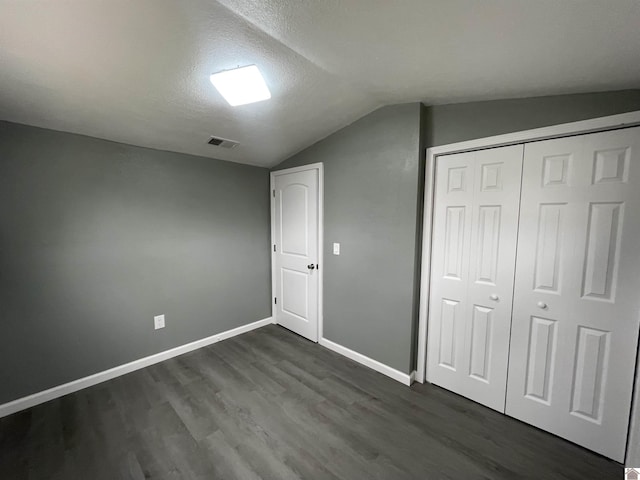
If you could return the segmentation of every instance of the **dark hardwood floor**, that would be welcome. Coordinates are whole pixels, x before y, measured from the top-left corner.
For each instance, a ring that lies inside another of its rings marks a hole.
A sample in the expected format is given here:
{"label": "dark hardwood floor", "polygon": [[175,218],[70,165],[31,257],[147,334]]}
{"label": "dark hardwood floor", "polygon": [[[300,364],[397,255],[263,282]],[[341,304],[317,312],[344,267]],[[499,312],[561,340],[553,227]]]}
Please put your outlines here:
{"label": "dark hardwood floor", "polygon": [[1,419],[0,424],[0,479],[72,479],[87,480],[146,479],[484,479],[623,479],[621,465],[434,386],[415,384],[411,389],[276,326],[268,326]]}

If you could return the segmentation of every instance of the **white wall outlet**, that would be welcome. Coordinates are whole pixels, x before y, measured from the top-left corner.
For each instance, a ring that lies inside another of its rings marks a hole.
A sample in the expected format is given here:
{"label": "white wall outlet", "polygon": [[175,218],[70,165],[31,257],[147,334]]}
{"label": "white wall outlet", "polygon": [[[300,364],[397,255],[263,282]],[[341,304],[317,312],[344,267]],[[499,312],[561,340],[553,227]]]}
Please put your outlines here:
{"label": "white wall outlet", "polygon": [[154,316],[154,326],[156,330],[160,329],[165,327],[165,315],[163,314],[161,315]]}
{"label": "white wall outlet", "polygon": [[333,254],[336,255],[340,255],[340,243],[333,243]]}

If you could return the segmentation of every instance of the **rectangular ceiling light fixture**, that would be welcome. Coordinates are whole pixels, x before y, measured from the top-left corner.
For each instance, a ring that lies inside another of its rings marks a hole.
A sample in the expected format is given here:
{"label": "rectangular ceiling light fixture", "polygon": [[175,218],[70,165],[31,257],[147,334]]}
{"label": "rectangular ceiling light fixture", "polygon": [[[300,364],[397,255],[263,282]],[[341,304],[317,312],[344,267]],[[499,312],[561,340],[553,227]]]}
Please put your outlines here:
{"label": "rectangular ceiling light fixture", "polygon": [[219,92],[231,106],[238,106],[270,99],[271,95],[269,90],[256,64],[244,67],[222,71],[211,75],[210,80]]}

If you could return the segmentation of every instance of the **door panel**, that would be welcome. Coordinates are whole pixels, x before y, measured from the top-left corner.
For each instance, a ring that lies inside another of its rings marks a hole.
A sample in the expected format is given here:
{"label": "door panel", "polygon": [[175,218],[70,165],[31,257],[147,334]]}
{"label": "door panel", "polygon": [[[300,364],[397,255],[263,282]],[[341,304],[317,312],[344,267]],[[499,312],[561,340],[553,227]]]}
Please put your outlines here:
{"label": "door panel", "polygon": [[537,240],[535,255],[534,289],[539,291],[560,294],[559,288],[560,284],[559,280],[561,272],[560,253],[561,255],[563,224],[566,220],[565,203],[548,203],[539,205],[538,213]]}
{"label": "door panel", "polygon": [[461,280],[463,276],[463,265],[465,249],[465,225],[468,221],[467,214],[467,207],[463,206],[452,206],[446,208],[445,238],[444,249],[445,247],[444,257],[446,262],[444,271],[447,278]]}
{"label": "door panel", "polygon": [[319,200],[318,179],[318,169],[274,175],[274,184],[275,245],[276,297],[275,311],[277,323],[313,341],[317,341],[318,303],[318,275],[316,267],[318,263],[318,235],[319,225],[318,204]]}
{"label": "door panel", "polygon": [[556,338],[556,321],[544,318],[532,316],[530,319],[529,330],[529,343],[528,348],[526,377],[525,382],[526,386],[525,395],[529,398],[548,404],[550,401],[550,390],[551,378],[554,371],[553,364],[555,358]]}
{"label": "door panel", "polygon": [[506,413],[619,461],[623,462],[636,357],[640,304],[640,256],[636,253],[640,232],[640,128],[634,128],[532,143],[525,145],[521,212],[515,286]]}
{"label": "door panel", "polygon": [[280,200],[279,204],[281,216],[280,233],[282,253],[290,255],[308,256],[308,227],[309,221],[308,216],[308,202],[309,186],[298,183],[284,185],[279,191],[276,184],[276,194],[280,193]]}
{"label": "door panel", "polygon": [[436,176],[432,260],[432,271],[427,358],[427,380],[500,411],[504,411],[511,311],[523,147],[520,145],[439,157],[436,166]]}
{"label": "door panel", "polygon": [[467,287],[470,251],[470,230],[475,164],[472,156],[462,154],[443,157],[437,164],[436,189],[436,213],[434,217],[434,229],[433,252],[432,286],[430,300],[430,311],[427,380],[453,390],[457,386],[464,345],[464,333],[467,302]]}

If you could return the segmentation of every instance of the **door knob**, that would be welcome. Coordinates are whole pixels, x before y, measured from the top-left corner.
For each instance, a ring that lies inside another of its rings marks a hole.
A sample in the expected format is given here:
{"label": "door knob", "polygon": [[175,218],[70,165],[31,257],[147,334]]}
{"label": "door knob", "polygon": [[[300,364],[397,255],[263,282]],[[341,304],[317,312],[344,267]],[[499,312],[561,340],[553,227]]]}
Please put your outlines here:
{"label": "door knob", "polygon": [[310,264],[306,266],[308,267],[307,268],[311,270],[315,269],[315,265],[314,264]]}
{"label": "door knob", "polygon": [[537,301],[537,306],[541,309],[545,309],[547,308],[547,304],[545,302],[539,301],[538,303]]}
{"label": "door knob", "polygon": [[496,294],[491,294],[489,297],[490,299],[494,301],[498,301],[499,300],[499,296]]}

